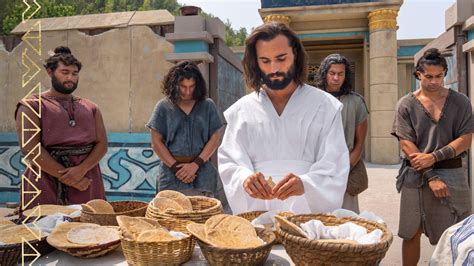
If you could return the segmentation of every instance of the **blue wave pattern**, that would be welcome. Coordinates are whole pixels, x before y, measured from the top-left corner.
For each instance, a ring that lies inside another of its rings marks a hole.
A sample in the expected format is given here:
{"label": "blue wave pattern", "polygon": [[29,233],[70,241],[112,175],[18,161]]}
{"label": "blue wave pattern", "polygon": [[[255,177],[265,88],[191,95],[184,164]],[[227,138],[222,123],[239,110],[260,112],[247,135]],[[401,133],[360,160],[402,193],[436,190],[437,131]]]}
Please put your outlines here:
{"label": "blue wave pattern", "polygon": [[[146,200],[150,200],[155,195],[156,179],[160,162],[159,159],[149,147],[109,147],[108,152],[100,162],[101,169],[108,200],[123,200],[127,199]],[[18,146],[0,146],[0,202],[14,201],[18,201],[21,176],[25,169],[25,165],[21,161],[22,157]]]}

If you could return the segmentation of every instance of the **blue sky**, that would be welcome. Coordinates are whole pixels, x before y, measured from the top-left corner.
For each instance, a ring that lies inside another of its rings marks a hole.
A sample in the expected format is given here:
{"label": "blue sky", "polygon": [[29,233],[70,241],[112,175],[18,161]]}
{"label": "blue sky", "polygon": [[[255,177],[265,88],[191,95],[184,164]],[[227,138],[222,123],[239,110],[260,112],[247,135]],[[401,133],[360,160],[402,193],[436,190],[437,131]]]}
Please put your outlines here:
{"label": "blue sky", "polygon": [[[444,18],[445,10],[453,4],[456,0],[405,0],[399,12],[398,21],[399,29],[397,33],[397,39],[435,38],[445,31],[445,20]],[[262,21],[257,10],[261,7],[260,0],[178,0],[179,3],[183,4],[200,6],[205,12],[218,16],[221,20],[225,21],[229,18],[235,30],[241,27],[245,27],[250,31],[252,27],[260,25]]]}

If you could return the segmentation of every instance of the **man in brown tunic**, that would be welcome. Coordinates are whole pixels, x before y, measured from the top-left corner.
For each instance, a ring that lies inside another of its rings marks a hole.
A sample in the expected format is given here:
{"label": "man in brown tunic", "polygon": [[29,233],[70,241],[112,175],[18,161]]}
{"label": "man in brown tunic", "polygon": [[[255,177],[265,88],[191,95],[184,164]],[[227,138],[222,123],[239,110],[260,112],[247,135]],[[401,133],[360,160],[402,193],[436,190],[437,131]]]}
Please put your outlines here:
{"label": "man in brown tunic", "polygon": [[403,265],[416,265],[420,255],[420,238],[422,233],[428,236],[431,244],[436,244],[445,229],[466,217],[470,211],[470,191],[467,178],[464,173],[461,157],[471,145],[472,133],[474,132],[471,103],[466,96],[455,91],[443,87],[443,80],[447,70],[447,64],[445,59],[437,49],[433,48],[426,51],[417,63],[415,77],[420,80],[420,88],[414,92],[402,97],[397,104],[392,134],[398,138],[404,155],[404,160],[397,179],[397,188],[401,194],[399,235],[403,240],[402,250],[403,258]]}
{"label": "man in brown tunic", "polygon": [[[28,180],[24,182],[24,191],[33,191],[37,189],[42,192],[34,199],[34,194],[24,193],[24,204],[27,209],[40,204],[76,204],[83,203],[96,198],[105,199],[105,192],[100,169],[98,163],[107,151],[107,141],[105,129],[101,113],[96,104],[86,99],[78,97],[72,94],[77,87],[79,79],[79,73],[82,65],[71,53],[70,49],[66,47],[56,47],[54,55],[47,59],[45,66],[52,83],[52,87],[39,95],[34,95],[19,102],[15,114],[17,129],[21,150],[26,160],[31,166],[23,173]],[[24,122],[24,128],[35,128],[30,120],[40,127],[40,133],[36,135],[33,131],[22,132],[22,119]],[[35,115],[41,111],[41,118]],[[40,169],[36,169],[35,164],[40,165]],[[37,174],[41,170],[41,179]],[[23,119],[24,115],[30,119]],[[39,142],[42,146],[37,146]]]}

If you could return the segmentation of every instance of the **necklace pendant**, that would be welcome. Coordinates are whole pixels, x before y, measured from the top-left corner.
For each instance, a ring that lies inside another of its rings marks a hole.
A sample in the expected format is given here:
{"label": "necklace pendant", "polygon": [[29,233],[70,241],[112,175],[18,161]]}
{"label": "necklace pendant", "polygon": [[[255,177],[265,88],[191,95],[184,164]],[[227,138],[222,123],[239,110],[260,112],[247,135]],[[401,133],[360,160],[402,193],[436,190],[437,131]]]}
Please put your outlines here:
{"label": "necklace pendant", "polygon": [[69,125],[70,127],[74,127],[76,125],[76,121],[72,119],[70,120],[69,121]]}

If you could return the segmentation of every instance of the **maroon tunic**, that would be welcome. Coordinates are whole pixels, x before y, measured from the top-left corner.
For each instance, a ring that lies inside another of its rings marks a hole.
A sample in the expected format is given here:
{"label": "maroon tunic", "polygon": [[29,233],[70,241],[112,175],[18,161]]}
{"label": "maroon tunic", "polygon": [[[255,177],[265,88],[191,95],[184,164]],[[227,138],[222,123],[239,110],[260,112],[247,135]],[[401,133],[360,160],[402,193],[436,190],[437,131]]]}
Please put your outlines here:
{"label": "maroon tunic", "polygon": [[[74,105],[70,99],[66,100],[50,96],[41,95],[41,143],[44,148],[48,150],[56,146],[68,146],[81,147],[96,143],[96,138],[95,115],[97,108],[96,104],[88,100],[74,96]],[[86,191],[81,191],[63,184],[66,188],[66,199],[68,204],[76,204],[85,203],[92,199],[105,199],[105,193],[103,181],[99,166],[98,164],[84,175],[91,180],[91,184]],[[24,175],[42,192],[29,207],[41,204],[58,204],[57,178],[53,177],[43,171],[41,178],[36,182],[34,173],[27,167]],[[67,157],[72,165],[78,165],[87,158],[88,154],[70,155]],[[36,110],[38,110],[38,100],[28,100],[29,104]],[[24,182],[26,192],[35,190],[28,182]],[[73,116],[76,124],[73,128],[69,124],[70,116]],[[26,202],[30,201],[34,194],[26,194],[24,197]],[[17,110],[20,105],[26,105],[20,101],[17,106]],[[38,99],[38,95],[33,95],[32,98]]]}

